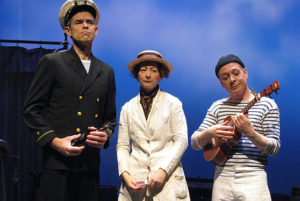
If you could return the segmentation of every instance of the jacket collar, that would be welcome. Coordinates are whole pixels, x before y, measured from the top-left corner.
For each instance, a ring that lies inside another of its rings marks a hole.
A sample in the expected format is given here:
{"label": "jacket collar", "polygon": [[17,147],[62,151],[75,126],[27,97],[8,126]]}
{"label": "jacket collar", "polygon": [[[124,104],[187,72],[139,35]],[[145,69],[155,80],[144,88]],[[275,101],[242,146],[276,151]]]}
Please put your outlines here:
{"label": "jacket collar", "polygon": [[68,52],[72,55],[72,57],[71,62],[72,62],[71,66],[74,70],[81,78],[83,80],[85,80],[85,78],[87,75],[87,73],[82,63],[73,46],[72,46]]}
{"label": "jacket collar", "polygon": [[157,107],[159,107],[159,103],[161,98],[161,93],[162,93],[161,89],[159,89],[155,97],[154,97],[151,110],[147,119],[146,119],[143,108],[140,102],[141,97],[139,93],[137,97],[136,102],[137,105],[139,118],[141,119],[145,127],[147,127],[150,122],[152,118],[153,113],[157,110]]}
{"label": "jacket collar", "polygon": [[88,88],[95,79],[100,75],[102,71],[101,67],[96,65],[96,59],[91,52],[91,63],[89,71],[89,73],[87,73],[83,65],[81,60],[77,54],[73,46],[70,48],[69,52],[72,56],[72,65],[71,65],[74,70],[80,77],[84,83],[83,87],[81,91],[81,95],[85,90],[89,89]]}

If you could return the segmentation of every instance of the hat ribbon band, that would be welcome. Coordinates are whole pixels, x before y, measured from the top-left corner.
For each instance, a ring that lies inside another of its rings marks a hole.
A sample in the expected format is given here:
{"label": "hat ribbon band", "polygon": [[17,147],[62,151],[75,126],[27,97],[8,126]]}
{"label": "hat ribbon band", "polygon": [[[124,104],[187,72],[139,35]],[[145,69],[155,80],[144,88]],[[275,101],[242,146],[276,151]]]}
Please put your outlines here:
{"label": "hat ribbon band", "polygon": [[152,53],[143,53],[139,55],[138,54],[137,58],[144,57],[149,57],[154,56],[159,58],[162,59],[162,56],[158,54]]}

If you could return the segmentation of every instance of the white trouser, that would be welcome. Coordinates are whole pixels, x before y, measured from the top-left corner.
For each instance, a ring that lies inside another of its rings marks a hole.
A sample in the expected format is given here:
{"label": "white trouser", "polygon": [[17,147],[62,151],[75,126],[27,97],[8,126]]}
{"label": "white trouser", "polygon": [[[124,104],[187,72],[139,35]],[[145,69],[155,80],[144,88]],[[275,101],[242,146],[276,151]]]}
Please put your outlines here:
{"label": "white trouser", "polygon": [[247,170],[243,169],[238,169],[238,167],[226,171],[222,168],[217,166],[215,171],[215,175],[213,187],[212,197],[212,201],[271,201],[271,198],[267,182],[267,175],[264,169],[255,169],[247,168]]}

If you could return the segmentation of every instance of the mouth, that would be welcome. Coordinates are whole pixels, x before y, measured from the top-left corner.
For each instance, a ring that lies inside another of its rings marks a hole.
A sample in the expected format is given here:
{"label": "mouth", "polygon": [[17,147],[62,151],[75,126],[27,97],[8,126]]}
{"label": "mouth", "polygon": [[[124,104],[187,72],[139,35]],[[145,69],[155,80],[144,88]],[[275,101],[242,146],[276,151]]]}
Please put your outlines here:
{"label": "mouth", "polygon": [[90,32],[85,32],[81,33],[84,35],[90,35]]}
{"label": "mouth", "polygon": [[239,85],[234,85],[230,87],[232,90],[237,89]]}

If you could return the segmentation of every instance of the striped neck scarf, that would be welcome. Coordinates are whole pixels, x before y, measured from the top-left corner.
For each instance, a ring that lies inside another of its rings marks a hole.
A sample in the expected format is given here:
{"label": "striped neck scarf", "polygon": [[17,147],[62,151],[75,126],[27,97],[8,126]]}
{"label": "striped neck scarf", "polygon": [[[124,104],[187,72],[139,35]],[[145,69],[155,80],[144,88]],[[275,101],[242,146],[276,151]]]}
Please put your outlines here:
{"label": "striped neck scarf", "polygon": [[143,108],[146,119],[147,119],[152,107],[153,100],[157,93],[159,89],[159,85],[158,85],[149,93],[145,92],[141,87],[140,90],[140,98],[141,96],[140,102]]}

